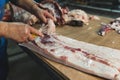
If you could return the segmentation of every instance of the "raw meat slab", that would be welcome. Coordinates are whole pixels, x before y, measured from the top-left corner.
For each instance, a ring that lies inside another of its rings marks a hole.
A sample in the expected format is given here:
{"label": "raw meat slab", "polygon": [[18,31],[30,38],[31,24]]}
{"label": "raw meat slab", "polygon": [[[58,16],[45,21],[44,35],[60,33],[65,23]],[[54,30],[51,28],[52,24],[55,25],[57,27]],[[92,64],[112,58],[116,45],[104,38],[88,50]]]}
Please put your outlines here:
{"label": "raw meat slab", "polygon": [[100,46],[84,42],[75,40],[70,38],[59,35],[55,36],[49,36],[51,37],[46,40],[48,41],[43,42],[41,38],[36,38],[35,42],[23,43],[19,45],[21,45],[26,47],[33,51],[34,51],[47,58],[56,62],[58,62],[65,65],[69,66],[78,70],[86,72],[92,74],[102,77],[106,78],[107,79],[115,79],[119,80],[120,62],[120,50],[118,50],[102,46]]}

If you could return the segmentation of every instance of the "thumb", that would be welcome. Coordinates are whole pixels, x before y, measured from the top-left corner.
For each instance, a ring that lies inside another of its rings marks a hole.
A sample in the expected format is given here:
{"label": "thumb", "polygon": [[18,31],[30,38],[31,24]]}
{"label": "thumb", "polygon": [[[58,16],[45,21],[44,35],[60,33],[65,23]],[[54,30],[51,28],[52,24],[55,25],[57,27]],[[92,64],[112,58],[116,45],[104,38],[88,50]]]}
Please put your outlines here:
{"label": "thumb", "polygon": [[45,23],[47,23],[47,21],[46,17],[42,14],[43,15],[39,15],[41,16],[40,19]]}
{"label": "thumb", "polygon": [[43,37],[44,35],[38,30],[32,27],[30,27],[30,33],[37,36]]}
{"label": "thumb", "polygon": [[56,21],[56,17],[55,19],[51,14],[46,11],[45,12],[45,16],[48,18],[50,18],[54,21]]}

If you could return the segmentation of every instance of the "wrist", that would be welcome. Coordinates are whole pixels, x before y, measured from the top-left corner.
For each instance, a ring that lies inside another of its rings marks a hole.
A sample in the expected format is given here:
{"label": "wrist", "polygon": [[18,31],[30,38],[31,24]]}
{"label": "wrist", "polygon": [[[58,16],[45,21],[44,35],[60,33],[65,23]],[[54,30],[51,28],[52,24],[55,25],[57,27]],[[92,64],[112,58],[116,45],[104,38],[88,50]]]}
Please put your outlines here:
{"label": "wrist", "polygon": [[0,36],[2,36],[7,37],[5,36],[8,30],[7,31],[8,27],[8,23],[6,22],[0,22]]}
{"label": "wrist", "polygon": [[34,11],[32,13],[37,17],[38,17],[39,11],[43,10],[40,8],[35,4],[34,3],[31,7],[31,11]]}

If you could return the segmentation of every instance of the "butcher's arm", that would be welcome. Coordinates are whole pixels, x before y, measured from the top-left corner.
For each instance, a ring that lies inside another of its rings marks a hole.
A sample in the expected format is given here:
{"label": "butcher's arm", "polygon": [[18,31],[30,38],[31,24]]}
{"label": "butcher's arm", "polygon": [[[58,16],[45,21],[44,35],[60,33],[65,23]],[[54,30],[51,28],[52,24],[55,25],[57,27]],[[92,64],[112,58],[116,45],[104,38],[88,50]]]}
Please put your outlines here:
{"label": "butcher's arm", "polygon": [[2,35],[3,37],[6,31],[7,23],[6,22],[4,23],[0,21],[0,38]]}
{"label": "butcher's arm", "polygon": [[34,14],[35,14],[36,11],[38,11],[38,7],[37,6],[34,2],[33,0],[10,0],[12,3],[30,12]]}
{"label": "butcher's arm", "polygon": [[42,37],[43,35],[41,32],[30,26],[26,24],[14,22],[8,23],[10,22],[4,22],[0,21],[0,38],[1,36],[15,40],[17,42],[25,42],[34,40],[34,38],[32,34],[34,34]]}
{"label": "butcher's arm", "polygon": [[51,14],[44,10],[39,8],[35,3],[34,0],[10,0],[12,3],[30,12],[36,16],[37,17],[44,22],[47,22],[47,19],[45,18],[50,18],[54,20],[55,20],[53,16]]}

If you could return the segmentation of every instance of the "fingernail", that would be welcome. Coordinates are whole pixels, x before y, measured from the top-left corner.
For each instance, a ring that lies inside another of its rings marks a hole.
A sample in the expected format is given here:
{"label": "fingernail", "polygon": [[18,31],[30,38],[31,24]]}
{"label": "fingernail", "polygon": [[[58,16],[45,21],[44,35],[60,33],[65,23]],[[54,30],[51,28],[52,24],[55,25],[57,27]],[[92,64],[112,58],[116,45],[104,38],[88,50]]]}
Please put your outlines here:
{"label": "fingernail", "polygon": [[47,23],[47,20],[44,20],[44,23]]}
{"label": "fingernail", "polygon": [[55,23],[57,20],[55,17],[54,19]]}
{"label": "fingernail", "polygon": [[44,35],[40,33],[39,36],[44,37]]}
{"label": "fingernail", "polygon": [[44,37],[44,35],[41,36]]}

